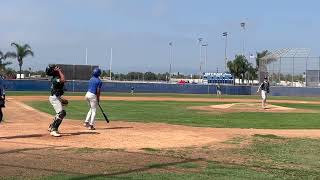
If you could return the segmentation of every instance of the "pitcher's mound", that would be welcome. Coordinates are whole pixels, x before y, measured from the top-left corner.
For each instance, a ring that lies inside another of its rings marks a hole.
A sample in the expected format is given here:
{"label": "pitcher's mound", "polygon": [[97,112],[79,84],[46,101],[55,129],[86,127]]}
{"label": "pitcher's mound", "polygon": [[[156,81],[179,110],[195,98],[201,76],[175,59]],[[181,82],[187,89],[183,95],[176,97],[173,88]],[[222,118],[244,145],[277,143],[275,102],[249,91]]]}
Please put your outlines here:
{"label": "pitcher's mound", "polygon": [[315,112],[311,110],[292,108],[275,105],[268,104],[266,108],[262,108],[260,103],[232,103],[230,104],[224,104],[205,106],[197,106],[189,107],[192,109],[208,111],[217,112],[282,112],[286,113],[295,112]]}

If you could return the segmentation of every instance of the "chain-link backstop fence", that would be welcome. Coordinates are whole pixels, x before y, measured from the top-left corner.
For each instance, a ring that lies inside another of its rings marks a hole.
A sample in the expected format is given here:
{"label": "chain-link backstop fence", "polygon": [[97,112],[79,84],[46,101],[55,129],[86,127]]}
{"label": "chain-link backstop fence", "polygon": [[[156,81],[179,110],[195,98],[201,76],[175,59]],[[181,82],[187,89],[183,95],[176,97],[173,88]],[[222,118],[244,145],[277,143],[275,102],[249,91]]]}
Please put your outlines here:
{"label": "chain-link backstop fence", "polygon": [[275,52],[270,53],[261,59],[259,65],[259,79],[261,82],[264,77],[268,77],[272,85],[277,86],[282,86],[305,87],[307,86],[316,87],[320,86],[320,57],[309,57],[309,49],[299,48],[294,49],[285,49],[279,50]]}

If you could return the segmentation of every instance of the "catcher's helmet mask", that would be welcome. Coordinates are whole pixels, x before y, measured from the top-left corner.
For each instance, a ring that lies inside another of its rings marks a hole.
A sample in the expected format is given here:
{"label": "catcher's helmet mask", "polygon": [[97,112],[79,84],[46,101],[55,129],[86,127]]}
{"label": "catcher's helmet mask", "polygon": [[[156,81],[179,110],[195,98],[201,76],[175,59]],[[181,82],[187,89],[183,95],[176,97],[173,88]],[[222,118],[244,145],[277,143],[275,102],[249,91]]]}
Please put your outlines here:
{"label": "catcher's helmet mask", "polygon": [[56,70],[54,69],[58,66],[54,65],[49,65],[46,69],[46,75],[49,76],[57,76],[58,75]]}

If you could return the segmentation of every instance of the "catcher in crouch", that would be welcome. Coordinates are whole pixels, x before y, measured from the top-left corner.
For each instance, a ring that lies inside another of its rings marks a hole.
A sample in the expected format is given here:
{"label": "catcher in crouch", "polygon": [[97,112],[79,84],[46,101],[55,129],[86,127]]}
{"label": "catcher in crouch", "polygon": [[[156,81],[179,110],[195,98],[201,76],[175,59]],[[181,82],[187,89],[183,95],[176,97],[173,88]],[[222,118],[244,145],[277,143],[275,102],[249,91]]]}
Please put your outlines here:
{"label": "catcher in crouch", "polygon": [[58,129],[66,115],[66,111],[65,111],[63,106],[67,105],[68,101],[62,97],[64,93],[65,76],[60,68],[54,65],[49,65],[46,69],[46,73],[48,76],[52,76],[51,83],[52,83],[51,90],[51,96],[49,96],[49,100],[54,109],[56,113],[56,115],[53,120],[53,121],[50,125],[48,131],[49,131],[51,136],[57,137],[61,136],[58,130]]}

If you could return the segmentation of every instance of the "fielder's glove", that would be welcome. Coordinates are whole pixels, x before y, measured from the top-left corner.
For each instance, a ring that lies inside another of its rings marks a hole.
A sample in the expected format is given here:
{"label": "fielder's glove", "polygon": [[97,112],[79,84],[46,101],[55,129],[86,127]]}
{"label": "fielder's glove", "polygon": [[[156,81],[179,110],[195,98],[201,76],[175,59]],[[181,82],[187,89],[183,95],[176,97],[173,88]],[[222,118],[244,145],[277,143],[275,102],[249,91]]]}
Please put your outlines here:
{"label": "fielder's glove", "polygon": [[63,106],[67,106],[68,104],[68,100],[64,98],[63,99],[61,96],[60,101]]}

